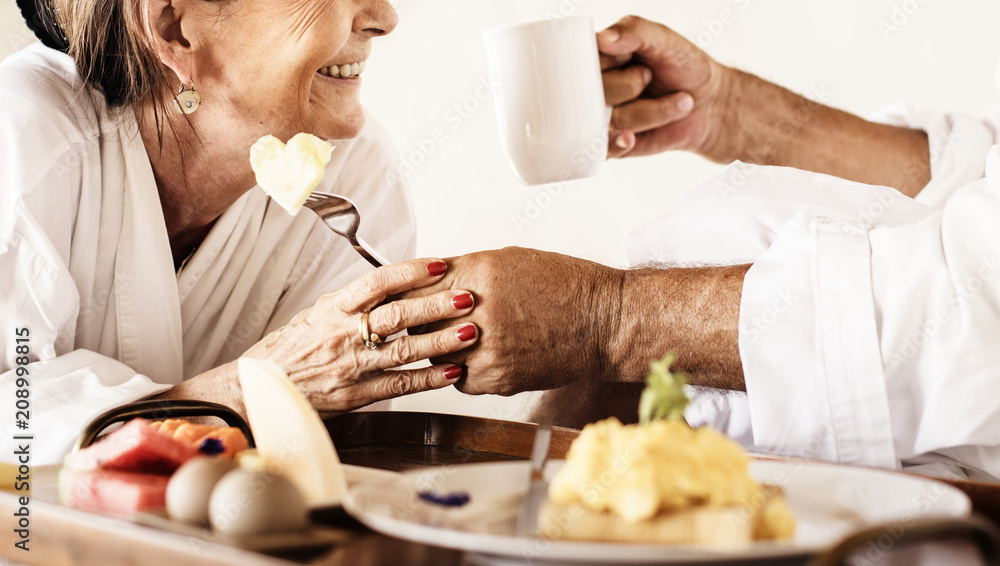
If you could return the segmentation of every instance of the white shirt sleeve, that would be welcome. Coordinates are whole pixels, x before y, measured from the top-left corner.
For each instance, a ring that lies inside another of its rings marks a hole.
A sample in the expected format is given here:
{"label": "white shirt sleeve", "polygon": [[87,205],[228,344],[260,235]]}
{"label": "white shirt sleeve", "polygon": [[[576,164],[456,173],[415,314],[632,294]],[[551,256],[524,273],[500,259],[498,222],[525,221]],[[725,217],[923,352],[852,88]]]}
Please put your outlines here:
{"label": "white shirt sleeve", "polygon": [[930,156],[931,180],[916,197],[917,201],[940,208],[956,190],[983,177],[985,173],[985,161],[988,148],[1000,142],[1000,105],[993,107],[981,117],[956,113],[944,113],[925,109],[911,103],[892,105],[871,117],[875,120],[898,126],[922,130],[927,133]]}
{"label": "white shirt sleeve", "polygon": [[867,465],[898,467],[901,463],[953,461],[1000,477],[1000,433],[990,431],[1000,405],[989,401],[1000,394],[994,357],[1000,354],[994,338],[1000,334],[1000,249],[997,224],[1000,178],[998,140],[1000,113],[996,108],[982,118],[929,112],[907,104],[882,113],[881,120],[928,131],[933,179],[914,200],[886,187],[874,187],[798,170],[735,163],[693,191],[670,213],[637,229],[627,242],[631,263],[659,262],[666,265],[754,263],[744,281],[740,319],[740,347],[748,396],[702,394],[695,404],[695,418],[740,432],[739,414],[749,414],[752,433],[747,444],[772,452]]}
{"label": "white shirt sleeve", "polygon": [[994,426],[1000,416],[1000,369],[1000,277],[1000,146],[992,147],[985,158],[986,178],[959,189],[936,210],[907,222],[868,224],[847,219],[801,215],[790,221],[746,276],[741,307],[740,351],[744,366],[756,444],[781,452],[794,452],[813,445],[816,457],[865,465],[898,466],[900,461],[928,453],[942,454],[1000,477],[1000,430]]}

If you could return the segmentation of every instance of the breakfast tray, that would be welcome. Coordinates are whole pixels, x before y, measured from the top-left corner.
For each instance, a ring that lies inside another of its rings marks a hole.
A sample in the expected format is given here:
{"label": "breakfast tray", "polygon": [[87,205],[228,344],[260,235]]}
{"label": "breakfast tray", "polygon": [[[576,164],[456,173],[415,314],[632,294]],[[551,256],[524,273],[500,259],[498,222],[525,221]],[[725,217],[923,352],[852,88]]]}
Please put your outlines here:
{"label": "breakfast tray", "polygon": [[[405,541],[375,533],[341,516],[319,518],[336,536],[327,537],[339,543],[326,549],[289,550],[270,555],[235,547],[215,541],[68,508],[57,503],[56,488],[59,465],[33,468],[30,553],[7,544],[0,546],[0,563],[33,564],[52,566],[105,564],[153,566],[178,564],[272,566],[294,564],[365,564],[369,565],[394,564],[463,564],[463,553]],[[395,471],[431,466],[524,459],[529,458],[536,425],[455,415],[399,412],[362,412],[342,415],[325,421],[343,463]],[[578,431],[553,427],[550,458],[562,458]],[[17,495],[0,490],[0,516],[9,517],[20,508]]]}
{"label": "breakfast tray", "polygon": [[[14,551],[11,545],[0,546],[0,564],[5,558],[17,563],[55,566],[80,564],[163,565],[187,564],[271,566],[295,564],[333,565],[430,564],[453,565],[464,564],[468,557],[458,551],[396,539],[368,530],[344,516],[318,519],[335,534],[336,544],[326,548],[266,554],[123,520],[65,508],[57,503],[54,486],[59,467],[47,467],[35,468],[31,508],[32,531],[31,552]],[[422,467],[528,459],[537,425],[457,415],[407,412],[355,412],[328,419],[325,423],[344,464],[400,472]],[[947,482],[969,494],[975,510],[996,522],[1000,519],[1000,484],[953,480]],[[578,431],[554,426],[549,452],[550,458],[563,458]],[[19,505],[15,494],[0,491],[0,516],[11,517]]]}

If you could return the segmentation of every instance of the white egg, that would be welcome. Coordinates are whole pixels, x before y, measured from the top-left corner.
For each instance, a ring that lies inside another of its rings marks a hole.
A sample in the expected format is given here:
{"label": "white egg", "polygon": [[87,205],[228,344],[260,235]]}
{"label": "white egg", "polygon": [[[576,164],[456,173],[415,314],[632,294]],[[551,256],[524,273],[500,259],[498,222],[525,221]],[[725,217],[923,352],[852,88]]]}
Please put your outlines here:
{"label": "white egg", "polygon": [[209,499],[209,520],[214,529],[224,534],[245,536],[270,532],[277,532],[304,528],[308,522],[308,512],[300,491],[286,477],[259,470],[237,468],[227,474],[218,482]]}
{"label": "white egg", "polygon": [[171,477],[166,490],[166,505],[169,516],[172,520],[194,523],[206,523],[208,519],[209,498],[217,482],[236,467],[236,463],[231,459],[203,456],[199,456],[191,459],[180,467]]}

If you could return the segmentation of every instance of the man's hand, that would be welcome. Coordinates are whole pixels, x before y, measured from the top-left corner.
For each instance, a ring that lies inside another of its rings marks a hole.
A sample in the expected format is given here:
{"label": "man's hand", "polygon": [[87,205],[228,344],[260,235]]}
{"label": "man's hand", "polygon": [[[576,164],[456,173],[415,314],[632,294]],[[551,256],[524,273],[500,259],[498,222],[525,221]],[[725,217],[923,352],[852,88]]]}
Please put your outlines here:
{"label": "man's hand", "polygon": [[930,179],[928,139],[923,131],[874,123],[803,97],[753,75],[721,65],[677,33],[664,26],[630,15],[598,34],[607,104],[614,106],[609,137],[609,157],[643,156],[674,148],[693,151],[712,161],[726,163],[737,160],[763,165],[789,166],[870,184],[890,186],[909,196],[915,196]]}
{"label": "man's hand", "polygon": [[648,155],[671,149],[680,149],[703,153],[707,151],[724,107],[726,68],[716,62],[696,46],[666,26],[634,16],[629,16],[597,34],[607,104],[614,106],[609,143],[609,156],[616,157]]}
{"label": "man's hand", "polygon": [[408,297],[446,289],[468,289],[476,298],[476,309],[468,316],[457,320],[458,324],[470,321],[480,323],[479,343],[466,352],[447,355],[432,360],[435,364],[452,363],[466,366],[465,376],[455,385],[461,391],[472,394],[487,393],[509,395],[528,390],[550,389],[582,381],[603,379],[607,366],[604,349],[610,342],[610,335],[617,327],[622,271],[591,262],[563,255],[522,248],[507,248],[448,259],[449,274],[436,286],[409,292]]}
{"label": "man's hand", "polygon": [[480,340],[471,348],[432,359],[435,364],[453,363],[466,366],[465,375],[455,386],[469,394],[489,393],[507,395],[525,391],[610,382],[642,382],[651,361],[672,350],[679,354],[676,367],[688,372],[694,385],[733,389],[744,388],[737,342],[739,306],[743,279],[749,266],[619,270],[573,257],[523,248],[507,248],[448,259],[449,274],[436,285],[404,294],[406,298],[449,289],[466,289],[476,296],[476,308],[468,315],[457,319],[457,323],[474,322],[480,330]]}

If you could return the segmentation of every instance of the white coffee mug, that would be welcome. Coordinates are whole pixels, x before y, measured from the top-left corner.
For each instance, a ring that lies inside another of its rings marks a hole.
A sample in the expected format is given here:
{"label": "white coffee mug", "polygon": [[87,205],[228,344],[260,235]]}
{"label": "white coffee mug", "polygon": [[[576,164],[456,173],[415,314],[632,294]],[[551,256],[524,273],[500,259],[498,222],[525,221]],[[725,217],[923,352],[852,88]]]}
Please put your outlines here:
{"label": "white coffee mug", "polygon": [[492,86],[504,150],[518,178],[527,185],[545,184],[595,176],[606,158],[610,108],[606,107],[593,19],[589,17],[572,17],[533,22],[484,32]]}

